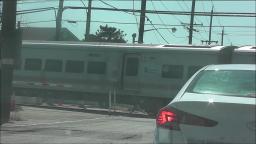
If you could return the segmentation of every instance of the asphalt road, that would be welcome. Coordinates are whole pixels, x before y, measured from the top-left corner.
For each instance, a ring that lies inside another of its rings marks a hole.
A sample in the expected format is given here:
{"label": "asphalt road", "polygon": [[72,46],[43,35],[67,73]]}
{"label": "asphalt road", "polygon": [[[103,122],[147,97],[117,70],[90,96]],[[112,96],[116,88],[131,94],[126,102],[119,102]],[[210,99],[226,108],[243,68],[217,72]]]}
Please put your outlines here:
{"label": "asphalt road", "polygon": [[152,143],[153,139],[153,134],[155,123],[155,119],[143,118],[135,118],[120,116],[113,116],[97,114],[86,113],[80,112],[73,112],[67,111],[38,108],[26,107],[22,107],[23,110],[12,114],[12,122],[1,125],[1,144],[53,144],[57,143],[62,144],[62,143],[69,144],[82,144],[86,143],[91,144],[148,144]]}

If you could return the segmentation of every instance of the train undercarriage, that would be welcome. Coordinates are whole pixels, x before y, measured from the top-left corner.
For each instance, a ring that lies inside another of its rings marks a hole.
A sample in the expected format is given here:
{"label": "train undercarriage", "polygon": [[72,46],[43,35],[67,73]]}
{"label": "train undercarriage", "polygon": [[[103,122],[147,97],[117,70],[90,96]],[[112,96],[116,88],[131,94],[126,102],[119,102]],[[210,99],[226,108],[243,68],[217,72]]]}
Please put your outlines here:
{"label": "train undercarriage", "polygon": [[22,98],[29,97],[37,98],[31,103],[24,101],[20,103],[26,104],[27,103],[34,105],[39,105],[46,104],[50,105],[59,104],[59,105],[66,104],[77,105],[81,107],[82,108],[86,108],[87,106],[92,107],[105,108],[107,109],[112,108],[118,105],[120,106],[120,105],[124,106],[129,109],[130,112],[137,111],[142,111],[147,113],[148,115],[155,116],[160,108],[164,106],[170,102],[170,99],[158,98],[151,98],[143,96],[130,95],[126,95],[117,93],[107,93],[85,92],[68,91],[58,90],[54,90],[34,88],[20,88],[16,87],[14,88],[15,96],[24,97]]}

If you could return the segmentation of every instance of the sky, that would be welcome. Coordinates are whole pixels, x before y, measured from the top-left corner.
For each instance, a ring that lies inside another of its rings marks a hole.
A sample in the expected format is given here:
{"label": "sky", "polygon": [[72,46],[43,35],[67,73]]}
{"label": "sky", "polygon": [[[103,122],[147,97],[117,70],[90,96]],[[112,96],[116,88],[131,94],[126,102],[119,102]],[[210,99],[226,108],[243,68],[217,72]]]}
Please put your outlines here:
{"label": "sky", "polygon": [[[149,44],[188,44],[188,31],[183,23],[190,23],[190,15],[174,15],[152,14],[146,14],[151,22],[147,21],[145,23],[144,43]],[[256,45],[255,36],[255,26],[256,24],[255,17],[219,17],[215,16],[213,19],[213,26],[218,26],[212,28],[212,40],[217,41],[220,45],[221,37],[221,32],[224,25],[224,45]],[[139,13],[130,13],[110,11],[106,11],[92,10],[90,33],[95,34],[100,25],[106,25],[115,27],[122,30],[127,34],[125,38],[130,44],[132,41],[132,34],[136,33],[138,37]],[[255,1],[253,0],[240,1],[236,0],[233,1],[229,0],[224,1],[218,0],[196,0],[195,12],[210,12],[213,6],[214,12],[240,12],[255,13]],[[78,10],[66,9],[63,13],[62,27],[66,27],[80,39],[84,39],[85,30],[86,10]],[[21,15],[17,16],[17,21],[21,21],[23,27],[55,27],[55,13],[53,9],[48,11]],[[147,0],[147,9],[150,10],[177,11],[184,11],[191,12],[191,0]],[[194,23],[201,24],[194,28],[197,30],[193,34],[193,44],[198,45],[202,44],[201,40],[208,40],[209,34],[210,16],[195,16],[195,20]],[[94,7],[100,7],[109,8],[113,6],[117,8],[136,9],[140,9],[141,5],[140,0],[103,0],[104,2],[97,0],[93,0],[92,5]],[[24,10],[49,7],[58,7],[58,0],[23,0],[23,1],[18,2],[17,10]],[[65,0],[64,6],[77,6],[82,7],[87,6],[88,0]],[[234,26],[250,26],[248,27],[232,27]],[[175,33],[171,30],[175,28]],[[156,28],[158,30],[151,30]]]}

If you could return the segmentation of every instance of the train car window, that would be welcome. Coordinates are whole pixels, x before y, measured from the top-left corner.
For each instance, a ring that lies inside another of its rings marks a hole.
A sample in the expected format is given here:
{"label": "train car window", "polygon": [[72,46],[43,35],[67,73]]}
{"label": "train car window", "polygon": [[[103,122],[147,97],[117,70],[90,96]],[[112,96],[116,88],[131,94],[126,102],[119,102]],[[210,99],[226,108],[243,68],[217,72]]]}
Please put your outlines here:
{"label": "train car window", "polygon": [[187,79],[188,79],[201,68],[203,67],[201,66],[189,66],[188,68]]}
{"label": "train car window", "polygon": [[126,76],[136,76],[138,73],[138,68],[139,62],[138,58],[133,57],[129,57],[128,59],[127,57],[126,64],[126,68],[125,72]]}
{"label": "train car window", "polygon": [[184,69],[185,68],[181,65],[163,65],[162,68],[162,77],[165,78],[182,78]]}
{"label": "train car window", "polygon": [[52,72],[61,72],[62,70],[62,61],[61,60],[49,59],[47,61],[46,59],[45,70],[45,71]]}
{"label": "train car window", "polygon": [[65,72],[72,73],[80,73],[84,72],[84,63],[85,62],[81,61],[68,60],[67,62],[66,60]]}
{"label": "train car window", "polygon": [[40,59],[29,58],[25,60],[25,64],[24,68],[25,70],[36,71],[40,71],[42,67],[42,60]]}
{"label": "train car window", "polygon": [[105,62],[93,61],[89,61],[87,67],[87,73],[92,74],[105,74],[106,72],[106,64]]}

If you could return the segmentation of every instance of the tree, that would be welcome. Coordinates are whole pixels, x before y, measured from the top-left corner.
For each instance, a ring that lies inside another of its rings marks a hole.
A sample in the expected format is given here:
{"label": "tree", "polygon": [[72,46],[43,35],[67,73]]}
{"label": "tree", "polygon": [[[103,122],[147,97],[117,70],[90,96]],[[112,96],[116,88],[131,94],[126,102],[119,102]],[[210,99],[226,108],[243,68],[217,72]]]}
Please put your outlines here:
{"label": "tree", "polygon": [[94,34],[90,34],[88,38],[85,39],[85,41],[92,42],[112,42],[121,43],[125,43],[127,42],[124,38],[126,35],[123,30],[122,32],[121,30],[114,27],[110,27],[107,25],[103,26],[101,25],[99,29],[96,32],[94,36]]}

